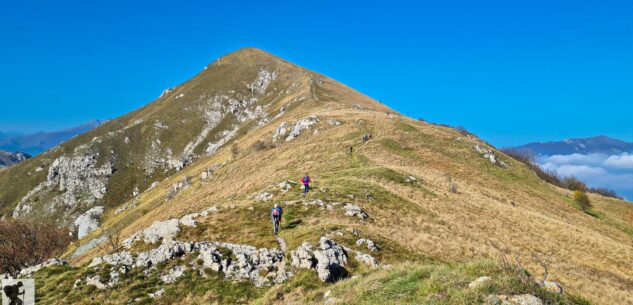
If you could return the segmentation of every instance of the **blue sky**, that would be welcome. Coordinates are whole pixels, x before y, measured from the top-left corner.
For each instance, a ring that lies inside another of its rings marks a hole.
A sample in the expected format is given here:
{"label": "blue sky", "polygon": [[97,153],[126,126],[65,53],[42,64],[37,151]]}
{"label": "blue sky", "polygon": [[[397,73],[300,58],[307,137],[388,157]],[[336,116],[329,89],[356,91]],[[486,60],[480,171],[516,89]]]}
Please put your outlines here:
{"label": "blue sky", "polygon": [[212,1],[107,1],[14,1],[4,3],[0,15],[0,130],[51,130],[76,125],[85,121],[119,116],[152,101],[164,89],[185,81],[219,56],[244,46],[258,47],[340,81],[410,116],[451,125],[462,125],[498,146],[604,134],[633,142],[633,1],[431,1],[424,3],[393,1],[364,1],[360,2],[326,1],[310,2]]}

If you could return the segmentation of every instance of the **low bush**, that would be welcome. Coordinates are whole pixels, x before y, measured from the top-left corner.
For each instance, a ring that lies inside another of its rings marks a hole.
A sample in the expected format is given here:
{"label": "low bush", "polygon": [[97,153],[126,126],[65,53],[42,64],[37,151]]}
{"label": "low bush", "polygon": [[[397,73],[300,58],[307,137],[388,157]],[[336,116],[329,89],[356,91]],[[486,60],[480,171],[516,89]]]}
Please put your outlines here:
{"label": "low bush", "polygon": [[576,190],[573,194],[573,196],[574,200],[578,203],[583,211],[587,211],[588,209],[592,207],[589,197],[583,192],[579,190]]}

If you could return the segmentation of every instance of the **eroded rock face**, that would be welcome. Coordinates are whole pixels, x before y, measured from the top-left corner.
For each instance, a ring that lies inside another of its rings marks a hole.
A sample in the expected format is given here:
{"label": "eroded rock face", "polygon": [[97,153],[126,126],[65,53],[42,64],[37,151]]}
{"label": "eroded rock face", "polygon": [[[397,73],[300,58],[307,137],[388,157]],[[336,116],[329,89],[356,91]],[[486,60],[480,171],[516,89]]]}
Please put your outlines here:
{"label": "eroded rock face", "polygon": [[316,260],[313,253],[314,250],[312,244],[305,242],[299,246],[291,255],[291,264],[293,267],[305,269],[313,269],[316,265]]}
{"label": "eroded rock face", "polygon": [[[46,181],[41,183],[21,199],[13,213],[13,218],[21,218],[33,212],[33,208],[39,199],[54,196],[45,203],[45,208],[50,211],[65,211],[73,209],[91,208],[105,196],[109,180],[114,171],[114,165],[113,160],[107,160],[101,166],[97,166],[99,154],[91,150],[90,145],[84,145],[76,148],[72,156],[62,156],[53,161],[50,166]],[[64,215],[62,222],[72,223],[71,215]]]}
{"label": "eroded rock face", "polygon": [[77,228],[77,237],[80,239],[95,230],[99,227],[99,218],[106,209],[102,206],[97,206],[92,208],[81,215],[76,219],[74,223]]}
{"label": "eroded rock face", "polygon": [[184,274],[185,268],[184,266],[178,265],[176,266],[175,266],[162,276],[161,275],[161,280],[165,283],[172,283],[174,282]]}
{"label": "eroded rock face", "polygon": [[248,88],[254,93],[264,94],[266,90],[272,81],[276,79],[277,75],[277,72],[271,72],[265,69],[260,70],[256,79],[248,85]]}

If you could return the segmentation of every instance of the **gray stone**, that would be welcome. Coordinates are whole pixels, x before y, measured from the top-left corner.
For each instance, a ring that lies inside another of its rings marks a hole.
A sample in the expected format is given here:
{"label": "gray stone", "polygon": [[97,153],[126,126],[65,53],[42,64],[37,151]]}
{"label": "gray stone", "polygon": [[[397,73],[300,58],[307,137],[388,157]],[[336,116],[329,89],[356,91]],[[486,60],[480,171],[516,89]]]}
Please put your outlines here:
{"label": "gray stone", "polygon": [[51,266],[55,266],[68,265],[67,261],[55,258],[52,258],[43,263],[26,268],[22,269],[19,273],[19,277],[31,277],[33,274],[42,269]]}
{"label": "gray stone", "polygon": [[379,249],[377,245],[371,240],[367,239],[360,239],[356,241],[356,245],[360,247],[361,246],[364,244],[366,244],[367,249],[373,252],[375,252],[379,251]]}
{"label": "gray stone", "polygon": [[492,280],[492,278],[487,276],[482,276],[471,282],[468,285],[469,288],[474,289],[478,288],[488,283]]}
{"label": "gray stone", "polygon": [[78,239],[80,239],[87,235],[91,232],[95,230],[99,227],[99,218],[106,209],[102,206],[97,206],[90,209],[83,214],[76,218],[74,223],[77,228],[77,235]]}
{"label": "gray stone", "polygon": [[165,274],[161,276],[161,280],[165,283],[172,283],[174,282],[183,275],[184,275],[185,267],[180,265],[177,265],[172,268]]}
{"label": "gray stone", "polygon": [[353,217],[357,217],[361,219],[365,219],[369,217],[369,215],[362,209],[358,206],[350,203],[346,203],[343,208],[345,211],[345,215]]}

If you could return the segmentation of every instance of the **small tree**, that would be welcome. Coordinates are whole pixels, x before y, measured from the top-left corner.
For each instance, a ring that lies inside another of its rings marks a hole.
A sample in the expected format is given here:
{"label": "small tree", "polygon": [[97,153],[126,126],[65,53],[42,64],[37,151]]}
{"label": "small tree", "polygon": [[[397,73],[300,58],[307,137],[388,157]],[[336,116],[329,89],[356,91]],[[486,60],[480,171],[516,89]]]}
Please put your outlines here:
{"label": "small tree", "polygon": [[112,253],[118,252],[119,251],[121,247],[120,238],[121,230],[119,226],[114,226],[107,231],[105,235],[107,237],[109,245],[110,245]]}
{"label": "small tree", "polygon": [[237,143],[234,143],[231,147],[232,158],[233,157],[235,159],[239,153],[239,147]]}
{"label": "small tree", "polygon": [[16,277],[21,269],[41,263],[62,253],[65,248],[69,245],[72,239],[67,229],[63,229],[49,224],[16,220],[4,220],[0,222],[0,273],[8,273]]}
{"label": "small tree", "polygon": [[579,190],[576,190],[573,195],[574,199],[580,206],[583,211],[585,211],[592,207],[589,197],[583,192]]}
{"label": "small tree", "polygon": [[573,191],[579,191],[583,192],[587,191],[587,185],[575,177],[571,176],[567,177],[562,180],[562,185],[566,188]]}

